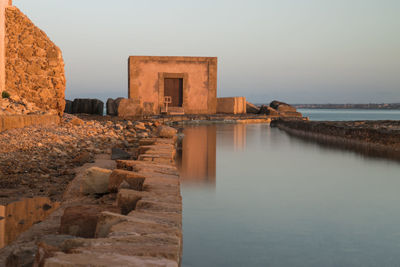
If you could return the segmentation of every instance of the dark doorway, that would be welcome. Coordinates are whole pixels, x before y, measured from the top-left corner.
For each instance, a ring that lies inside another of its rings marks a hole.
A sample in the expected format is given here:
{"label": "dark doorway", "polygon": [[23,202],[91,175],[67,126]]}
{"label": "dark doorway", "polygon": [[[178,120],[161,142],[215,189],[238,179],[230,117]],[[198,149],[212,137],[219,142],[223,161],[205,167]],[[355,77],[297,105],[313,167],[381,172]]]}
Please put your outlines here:
{"label": "dark doorway", "polygon": [[183,78],[165,78],[164,81],[164,96],[170,96],[172,100],[172,102],[169,106],[176,107],[182,107],[183,101]]}

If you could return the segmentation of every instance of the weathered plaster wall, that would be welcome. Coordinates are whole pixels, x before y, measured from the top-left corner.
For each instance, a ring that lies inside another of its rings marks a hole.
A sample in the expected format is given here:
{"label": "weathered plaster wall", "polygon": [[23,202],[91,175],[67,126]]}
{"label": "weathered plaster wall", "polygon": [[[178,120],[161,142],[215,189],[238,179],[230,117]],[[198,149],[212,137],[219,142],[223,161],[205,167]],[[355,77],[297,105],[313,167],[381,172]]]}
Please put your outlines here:
{"label": "weathered plaster wall", "polygon": [[129,58],[129,98],[140,99],[143,104],[147,102],[154,103],[154,112],[159,113],[163,98],[163,92],[160,92],[160,85],[163,75],[176,74],[180,74],[184,78],[183,99],[183,107],[186,114],[212,114],[216,113],[217,66],[217,58],[193,57],[147,57],[135,56]]}
{"label": "weathered plaster wall", "polygon": [[30,19],[26,16],[16,7],[8,7],[5,11],[5,24],[6,28],[5,41],[5,89],[17,100],[20,98],[34,104],[47,113],[62,115],[65,107],[65,89],[66,83],[64,71],[64,63],[61,51],[48,37],[45,33],[34,25]]}

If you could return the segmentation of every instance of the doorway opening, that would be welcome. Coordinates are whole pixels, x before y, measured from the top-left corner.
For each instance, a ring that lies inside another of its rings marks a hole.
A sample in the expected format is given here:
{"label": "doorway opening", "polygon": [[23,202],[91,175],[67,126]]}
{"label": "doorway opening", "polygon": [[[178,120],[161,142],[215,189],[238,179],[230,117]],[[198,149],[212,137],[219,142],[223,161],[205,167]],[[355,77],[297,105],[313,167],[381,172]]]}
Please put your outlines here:
{"label": "doorway opening", "polygon": [[182,107],[183,103],[183,78],[165,78],[164,81],[164,96],[167,97],[171,97],[171,102],[170,106],[173,107]]}

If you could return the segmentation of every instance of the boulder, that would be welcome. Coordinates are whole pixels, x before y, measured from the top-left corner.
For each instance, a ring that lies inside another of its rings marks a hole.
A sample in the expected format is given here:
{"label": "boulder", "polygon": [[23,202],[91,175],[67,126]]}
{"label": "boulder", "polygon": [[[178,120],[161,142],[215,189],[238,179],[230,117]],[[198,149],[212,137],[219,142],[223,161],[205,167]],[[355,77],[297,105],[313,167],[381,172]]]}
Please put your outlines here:
{"label": "boulder", "polygon": [[297,112],[296,108],[286,103],[278,101],[275,100],[270,103],[270,107],[278,111],[279,112]]}
{"label": "boulder", "polygon": [[174,138],[176,136],[177,132],[178,131],[174,128],[167,126],[161,125],[163,126],[159,126],[157,129],[158,136],[162,138]]}
{"label": "boulder", "polygon": [[82,179],[80,188],[80,192],[83,194],[100,194],[108,192],[109,182],[110,176],[112,172],[112,171],[108,169],[104,169],[96,167],[91,167],[84,172]]}
{"label": "boulder", "polygon": [[143,108],[142,108],[140,100],[130,99],[121,99],[118,104],[117,111],[119,117],[129,117],[142,116],[143,114]]}
{"label": "boulder", "polygon": [[265,114],[271,116],[277,116],[279,115],[278,111],[275,110],[275,109],[265,105],[262,105],[260,109],[258,114]]}
{"label": "boulder", "polygon": [[80,113],[98,115],[103,115],[104,104],[101,100],[95,99],[74,99],[73,103],[72,104],[72,114],[78,114]]}
{"label": "boulder", "polygon": [[296,108],[286,103],[278,101],[272,101],[269,106],[275,109],[276,109],[281,117],[296,118],[301,118],[302,116],[302,114],[298,112],[297,112]]}
{"label": "boulder", "polygon": [[143,190],[143,185],[145,180],[144,176],[134,172],[123,170],[117,169],[113,171],[112,172],[109,178],[108,192],[116,192],[120,186],[124,181],[128,184],[129,184],[130,189],[141,191]]}
{"label": "boulder", "polygon": [[246,112],[250,114],[259,114],[260,110],[260,108],[253,104],[249,102],[246,102]]}

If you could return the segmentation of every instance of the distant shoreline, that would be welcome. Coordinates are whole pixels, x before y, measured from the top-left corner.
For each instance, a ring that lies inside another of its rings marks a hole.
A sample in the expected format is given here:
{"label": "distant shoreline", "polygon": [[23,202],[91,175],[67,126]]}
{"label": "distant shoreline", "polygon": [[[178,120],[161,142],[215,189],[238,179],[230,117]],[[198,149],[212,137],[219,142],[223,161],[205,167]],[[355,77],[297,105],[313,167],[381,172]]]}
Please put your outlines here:
{"label": "distant shoreline", "polygon": [[294,107],[301,109],[351,109],[355,109],[376,110],[400,110],[400,103],[384,103],[382,104],[293,104]]}

